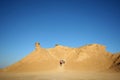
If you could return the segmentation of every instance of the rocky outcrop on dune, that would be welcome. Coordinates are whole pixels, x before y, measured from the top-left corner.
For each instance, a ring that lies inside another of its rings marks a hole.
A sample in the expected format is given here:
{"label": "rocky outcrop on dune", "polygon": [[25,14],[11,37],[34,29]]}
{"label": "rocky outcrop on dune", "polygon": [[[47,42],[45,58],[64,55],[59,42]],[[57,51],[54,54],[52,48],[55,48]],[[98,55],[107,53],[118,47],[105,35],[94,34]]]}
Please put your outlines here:
{"label": "rocky outcrop on dune", "polygon": [[67,71],[102,71],[111,70],[119,72],[120,70],[120,53],[118,54],[112,54],[106,51],[106,47],[102,45],[98,44],[92,44],[84,46],[77,48],[72,48],[59,45],[57,45],[53,48],[51,48],[45,49],[41,47],[39,43],[36,43],[35,46],[35,50],[27,56],[20,61],[14,64],[3,69],[4,71],[15,72],[23,72],[46,71],[59,71],[63,70]]}

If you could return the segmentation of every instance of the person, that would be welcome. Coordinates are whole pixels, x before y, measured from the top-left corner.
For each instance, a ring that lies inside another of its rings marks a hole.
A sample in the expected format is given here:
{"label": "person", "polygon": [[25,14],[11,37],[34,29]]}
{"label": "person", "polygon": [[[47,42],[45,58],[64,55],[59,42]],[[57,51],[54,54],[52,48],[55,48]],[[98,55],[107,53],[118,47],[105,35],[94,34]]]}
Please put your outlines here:
{"label": "person", "polygon": [[66,63],[65,62],[64,60],[60,60],[60,66],[63,66],[61,65]]}

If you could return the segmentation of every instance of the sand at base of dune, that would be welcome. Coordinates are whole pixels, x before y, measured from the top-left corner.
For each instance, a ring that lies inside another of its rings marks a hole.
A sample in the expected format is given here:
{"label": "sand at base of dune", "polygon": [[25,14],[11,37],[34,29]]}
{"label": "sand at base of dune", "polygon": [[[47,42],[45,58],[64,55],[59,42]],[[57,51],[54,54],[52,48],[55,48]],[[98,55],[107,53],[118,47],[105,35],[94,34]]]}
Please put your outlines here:
{"label": "sand at base of dune", "polygon": [[0,73],[0,80],[120,80],[120,73],[103,73],[89,72],[43,72],[39,73],[41,72],[36,72],[22,73],[2,73],[4,72]]}

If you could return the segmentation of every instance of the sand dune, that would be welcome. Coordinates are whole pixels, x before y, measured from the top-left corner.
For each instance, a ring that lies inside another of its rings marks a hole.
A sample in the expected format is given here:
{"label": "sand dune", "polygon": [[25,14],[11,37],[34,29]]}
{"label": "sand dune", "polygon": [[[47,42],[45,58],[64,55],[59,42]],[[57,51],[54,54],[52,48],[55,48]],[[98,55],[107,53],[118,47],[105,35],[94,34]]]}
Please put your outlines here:
{"label": "sand dune", "polygon": [[[28,55],[24,58],[16,63],[12,65],[0,70],[0,80],[40,80],[120,80],[120,53],[113,54],[109,52],[106,51],[106,47],[102,45],[98,44],[93,44],[87,45],[77,48],[72,48],[64,46],[58,45],[57,44],[54,48],[50,48],[46,49],[41,47],[39,43],[36,43],[35,46],[35,50]],[[104,76],[109,76],[109,78],[107,77]]]}
{"label": "sand dune", "polygon": [[[61,70],[70,71],[111,71],[115,71],[119,72],[120,70],[120,54],[112,54],[106,51],[106,50],[105,46],[98,44],[92,44],[84,46],[77,48],[71,48],[59,45],[58,45],[53,48],[45,49],[40,47],[39,43],[36,43],[35,48],[35,50],[27,56],[20,61],[14,64],[3,69],[4,71],[9,72],[25,72],[48,71],[57,71]],[[60,66],[60,60],[64,60],[65,62],[66,63],[61,65],[63,66]]]}

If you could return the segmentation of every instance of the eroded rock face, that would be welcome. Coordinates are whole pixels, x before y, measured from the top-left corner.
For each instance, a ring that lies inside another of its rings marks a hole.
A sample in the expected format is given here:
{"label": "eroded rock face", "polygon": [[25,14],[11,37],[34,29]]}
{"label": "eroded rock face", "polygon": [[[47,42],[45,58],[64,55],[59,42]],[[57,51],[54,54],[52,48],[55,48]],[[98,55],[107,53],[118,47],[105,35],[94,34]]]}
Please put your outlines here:
{"label": "eroded rock face", "polygon": [[[65,70],[74,71],[104,71],[109,69],[114,70],[119,72],[120,70],[120,54],[112,54],[106,51],[105,46],[97,44],[93,44],[84,46],[82,47],[76,48],[72,48],[59,45],[58,45],[53,48],[45,49],[40,47],[40,45],[37,41],[37,43],[35,43],[35,50],[27,56],[20,61],[4,69],[4,71],[21,72],[26,72],[43,71],[61,71]],[[61,66],[60,62],[62,59],[65,63]]]}
{"label": "eroded rock face", "polygon": [[110,69],[114,70],[115,71],[120,71],[120,53],[115,53],[117,54],[114,54],[111,56],[112,60],[112,66],[111,64]]}

